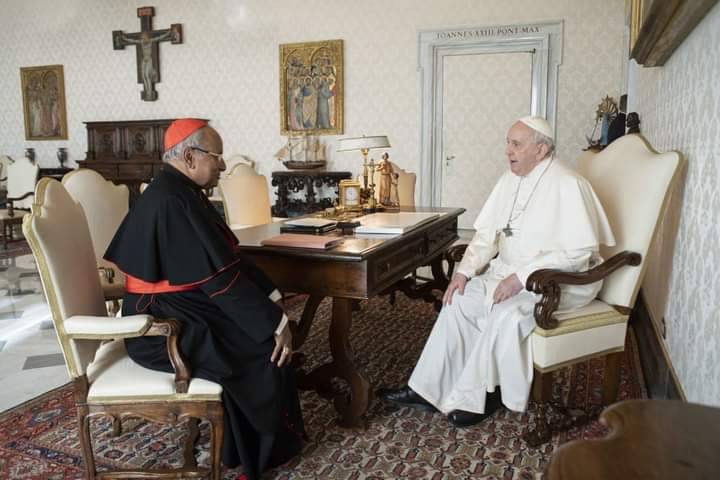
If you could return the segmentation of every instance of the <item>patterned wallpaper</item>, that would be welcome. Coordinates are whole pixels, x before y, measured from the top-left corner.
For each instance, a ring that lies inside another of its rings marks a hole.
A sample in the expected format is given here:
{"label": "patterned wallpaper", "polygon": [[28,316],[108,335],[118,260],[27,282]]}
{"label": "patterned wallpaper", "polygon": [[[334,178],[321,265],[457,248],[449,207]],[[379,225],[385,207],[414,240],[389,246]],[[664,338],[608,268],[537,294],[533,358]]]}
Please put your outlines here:
{"label": "patterned wallpaper", "polygon": [[[225,139],[227,154],[243,153],[258,162],[260,172],[266,174],[281,166],[271,157],[284,142],[279,132],[278,79],[278,44],[338,38],[345,41],[345,135],[387,134],[392,144],[391,158],[403,168],[416,171],[419,164],[420,96],[417,62],[417,29],[470,25],[486,25],[557,20],[565,20],[564,57],[559,79],[558,138],[561,156],[574,160],[593,126],[595,108],[603,95],[618,95],[623,59],[622,38],[625,0],[548,0],[541,2],[533,0],[364,0],[307,0],[300,2],[289,0],[153,0],[26,0],[4,2],[0,22],[0,153],[20,156],[27,145],[35,147],[40,165],[56,165],[55,152],[59,146],[67,146],[72,159],[83,159],[87,147],[83,121],[201,116],[209,118]],[[20,66],[64,64],[69,134],[68,141],[25,142],[19,71]],[[168,28],[171,23],[183,24],[184,44],[159,46],[162,82],[157,85],[159,100],[153,103],[140,101],[141,85],[136,83],[135,48],[113,51],[111,31],[137,32],[140,25],[135,8],[146,5],[155,6],[154,29]],[[360,173],[360,154],[334,152],[338,137],[326,137],[331,143],[329,168]]]}
{"label": "patterned wallpaper", "polygon": [[[444,155],[456,157],[443,166],[442,206],[463,205],[467,211],[459,219],[459,228],[473,229],[473,223],[498,179],[507,168],[504,140],[508,125],[529,113],[531,98],[530,90],[532,67],[530,53],[524,53],[445,56],[444,60],[443,107]],[[467,85],[477,84],[482,77],[482,88],[466,88]],[[486,72],[494,72],[490,79],[486,79]],[[477,115],[484,111],[493,112],[488,115]]]}
{"label": "patterned wallpaper", "polygon": [[709,13],[663,67],[647,69],[631,65],[628,106],[640,113],[641,131],[658,151],[676,150],[684,154],[688,162],[684,188],[676,194],[679,225],[667,290],[669,294],[664,312],[667,325],[667,346],[673,364],[689,401],[720,406],[720,267],[720,188],[720,63],[717,47],[720,43],[720,3]]}

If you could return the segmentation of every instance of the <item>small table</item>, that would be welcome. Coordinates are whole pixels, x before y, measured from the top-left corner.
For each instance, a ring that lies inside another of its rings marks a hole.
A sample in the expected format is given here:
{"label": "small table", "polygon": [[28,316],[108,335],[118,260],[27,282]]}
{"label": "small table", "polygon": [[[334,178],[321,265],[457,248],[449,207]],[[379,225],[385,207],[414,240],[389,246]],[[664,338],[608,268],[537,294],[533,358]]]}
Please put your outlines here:
{"label": "small table", "polygon": [[548,480],[603,480],[608,479],[639,480],[644,479],[667,480],[700,480],[720,478],[720,408],[671,400],[629,400],[612,405],[601,414],[601,421],[609,425],[611,432],[606,438],[595,440],[578,440],[563,445],[553,455],[546,471]]}
{"label": "small table", "polygon": [[20,225],[22,224],[25,211],[15,211],[13,216],[8,216],[7,210],[2,210],[4,211],[0,211],[0,224],[2,224],[3,240],[3,245],[6,251],[7,250],[9,241],[14,241],[13,234],[13,227],[16,225]]}
{"label": "small table", "polygon": [[[327,171],[319,170],[298,170],[276,171],[272,172],[272,185],[277,187],[277,201],[272,207],[272,215],[276,217],[292,217],[311,213],[334,206],[334,202],[337,197],[339,180],[352,178],[351,172],[343,171]],[[334,196],[317,199],[315,189],[325,186],[334,189]],[[302,191],[306,194],[304,199],[289,199],[290,192],[297,193]]]}

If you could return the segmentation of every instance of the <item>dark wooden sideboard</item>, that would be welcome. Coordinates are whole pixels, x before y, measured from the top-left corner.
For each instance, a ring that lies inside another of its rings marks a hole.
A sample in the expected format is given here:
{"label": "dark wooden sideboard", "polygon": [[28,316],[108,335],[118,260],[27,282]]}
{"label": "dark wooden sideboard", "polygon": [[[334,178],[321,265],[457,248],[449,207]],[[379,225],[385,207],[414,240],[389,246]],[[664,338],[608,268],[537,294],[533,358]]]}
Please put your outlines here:
{"label": "dark wooden sideboard", "polygon": [[[293,217],[308,214],[334,206],[338,193],[339,180],[352,178],[351,172],[344,171],[306,170],[273,171],[271,183],[277,190],[277,201],[271,208],[273,217]],[[330,189],[330,196],[318,197],[320,188]],[[304,198],[290,198],[290,193],[301,193]]]}
{"label": "dark wooden sideboard", "polygon": [[87,131],[88,143],[88,150],[85,159],[77,162],[80,168],[88,168],[97,171],[107,179],[117,183],[127,184],[132,190],[137,191],[141,182],[147,182],[158,173],[162,165],[163,143],[165,131],[174,119],[157,119],[155,120],[104,121],[85,122]]}

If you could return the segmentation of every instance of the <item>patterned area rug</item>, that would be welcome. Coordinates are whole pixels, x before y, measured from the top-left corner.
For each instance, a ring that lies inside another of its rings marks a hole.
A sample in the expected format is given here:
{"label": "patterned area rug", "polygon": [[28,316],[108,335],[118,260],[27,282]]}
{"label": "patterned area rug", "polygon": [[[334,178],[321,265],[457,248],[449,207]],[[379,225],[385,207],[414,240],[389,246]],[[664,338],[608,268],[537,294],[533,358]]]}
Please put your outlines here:
{"label": "patterned area rug", "polygon": [[[536,450],[521,440],[521,434],[534,424],[535,406],[531,403],[528,412],[521,414],[502,410],[478,426],[465,429],[452,428],[441,414],[422,413],[376,400],[368,413],[368,429],[347,430],[337,426],[332,405],[313,392],[301,392],[301,401],[309,439],[300,457],[264,475],[269,479],[383,479],[387,478],[442,479],[480,478],[495,479],[539,479],[553,450],[564,442],[578,438],[598,438],[607,432],[597,421],[555,436],[551,442]],[[71,387],[64,386],[0,414],[0,479],[84,479],[82,460],[78,442]],[[353,317],[352,342],[358,360],[374,386],[393,386],[405,383],[437,315],[429,304],[398,295],[396,306],[391,306],[386,298],[378,298],[362,303]],[[127,420],[121,437],[111,438],[109,421],[99,419],[92,422],[97,461],[101,469],[110,466],[165,466],[179,461],[184,430],[139,420]],[[603,365],[601,361],[590,361],[555,374],[554,397],[568,400],[570,406],[577,408],[600,404],[600,389]],[[331,304],[326,298],[318,310],[315,323],[304,347],[309,368],[330,359],[327,336]],[[630,334],[622,369],[620,399],[645,398],[634,337]],[[295,297],[286,304],[292,316],[300,316],[304,298]],[[206,428],[203,435],[199,454],[201,463],[207,460]],[[235,479],[240,469],[225,472],[224,479]]]}

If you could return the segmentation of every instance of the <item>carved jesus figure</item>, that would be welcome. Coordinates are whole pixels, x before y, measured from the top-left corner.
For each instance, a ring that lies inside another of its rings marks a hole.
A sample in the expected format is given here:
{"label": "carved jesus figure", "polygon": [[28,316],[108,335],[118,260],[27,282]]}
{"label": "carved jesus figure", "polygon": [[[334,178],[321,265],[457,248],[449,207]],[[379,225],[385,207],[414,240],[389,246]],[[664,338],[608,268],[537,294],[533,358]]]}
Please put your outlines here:
{"label": "carved jesus figure", "polygon": [[156,94],[153,86],[158,80],[153,61],[152,50],[153,43],[160,42],[165,40],[176,39],[177,34],[173,28],[162,33],[156,33],[148,31],[141,31],[137,37],[135,37],[122,33],[117,37],[117,41],[126,43],[139,45],[141,49],[141,72],[146,100],[155,100]]}

